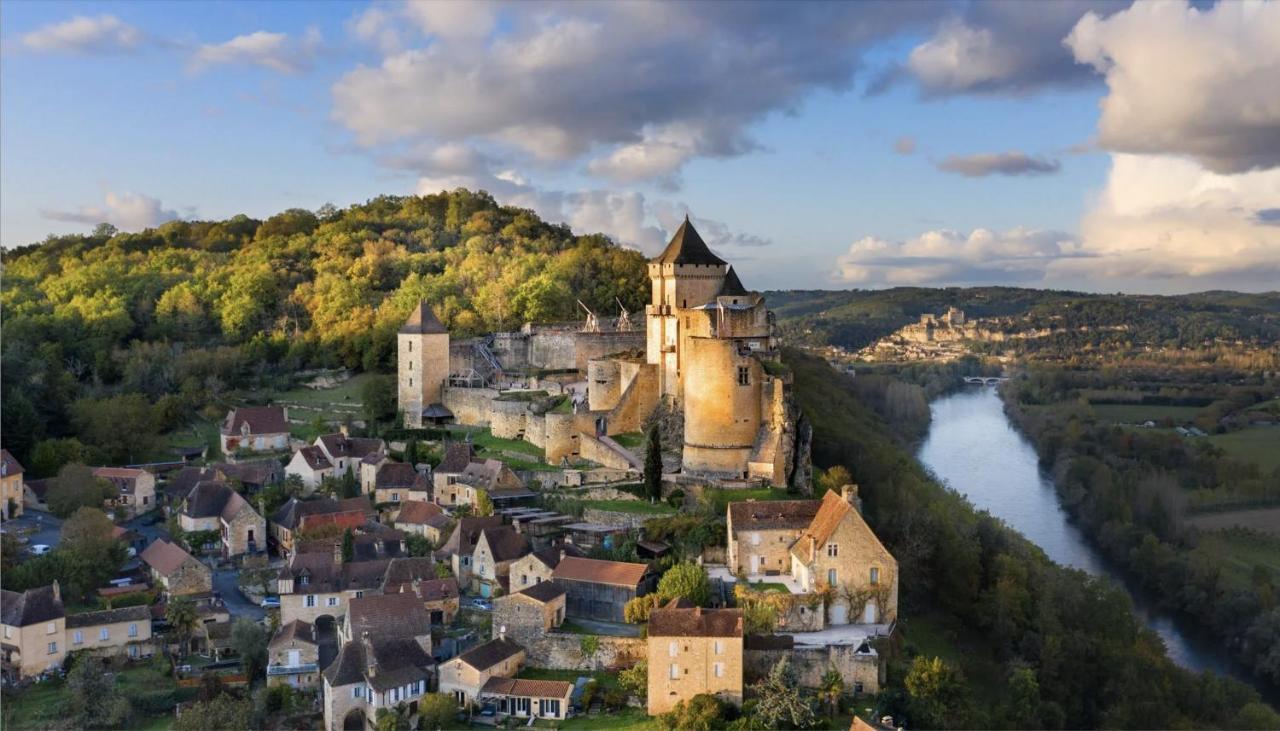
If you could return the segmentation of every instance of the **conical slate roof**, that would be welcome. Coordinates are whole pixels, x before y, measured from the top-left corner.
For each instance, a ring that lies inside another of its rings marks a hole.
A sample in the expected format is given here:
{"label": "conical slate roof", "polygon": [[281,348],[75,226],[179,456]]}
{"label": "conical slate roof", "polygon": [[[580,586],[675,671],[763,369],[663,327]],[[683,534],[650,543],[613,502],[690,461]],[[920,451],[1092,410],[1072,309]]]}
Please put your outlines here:
{"label": "conical slate roof", "polygon": [[448,332],[444,325],[440,322],[424,299],[413,310],[408,319],[398,332],[404,334],[439,334]]}
{"label": "conical slate roof", "polygon": [[727,263],[712,252],[696,231],[686,215],[685,220],[677,230],[670,242],[661,254],[653,260],[653,263],[672,264],[705,265],[726,265]]}
{"label": "conical slate roof", "polygon": [[735,270],[730,266],[725,279],[717,296],[745,296],[749,294],[736,274]]}

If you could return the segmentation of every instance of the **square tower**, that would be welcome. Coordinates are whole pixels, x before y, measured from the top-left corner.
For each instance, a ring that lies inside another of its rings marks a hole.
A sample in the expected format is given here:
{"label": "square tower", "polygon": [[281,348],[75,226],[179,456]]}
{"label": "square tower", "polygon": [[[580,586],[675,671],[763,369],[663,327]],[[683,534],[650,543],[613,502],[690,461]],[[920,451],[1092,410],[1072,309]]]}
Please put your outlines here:
{"label": "square tower", "polygon": [[423,423],[423,410],[434,404],[440,404],[443,399],[443,387],[449,374],[449,333],[424,300],[420,301],[397,334],[398,408],[403,412],[405,428],[421,428]]}

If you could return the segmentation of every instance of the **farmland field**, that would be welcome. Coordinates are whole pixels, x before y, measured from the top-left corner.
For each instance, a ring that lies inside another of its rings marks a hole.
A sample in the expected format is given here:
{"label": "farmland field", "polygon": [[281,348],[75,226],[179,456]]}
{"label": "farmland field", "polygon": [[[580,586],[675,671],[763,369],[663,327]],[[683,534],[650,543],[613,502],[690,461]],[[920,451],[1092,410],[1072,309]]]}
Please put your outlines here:
{"label": "farmland field", "polygon": [[1270,535],[1239,529],[1228,529],[1209,532],[1202,535],[1195,552],[1207,557],[1213,564],[1222,568],[1225,577],[1237,585],[1252,586],[1255,567],[1263,567],[1271,576],[1280,575],[1280,536]]}
{"label": "farmland field", "polygon": [[1222,449],[1231,457],[1239,461],[1257,463],[1265,474],[1280,467],[1280,427],[1254,427],[1208,437],[1209,441]]}

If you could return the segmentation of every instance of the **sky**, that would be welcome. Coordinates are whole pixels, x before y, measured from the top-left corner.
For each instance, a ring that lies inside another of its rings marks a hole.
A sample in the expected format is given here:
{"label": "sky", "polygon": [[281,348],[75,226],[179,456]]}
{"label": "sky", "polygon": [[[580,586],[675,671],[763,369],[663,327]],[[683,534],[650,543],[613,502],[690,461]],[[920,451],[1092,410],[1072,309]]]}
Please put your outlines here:
{"label": "sky", "polygon": [[1280,2],[949,1],[876,3],[404,2],[10,2],[0,3],[0,244],[11,248],[107,222],[132,232],[175,218],[222,219],[242,212],[260,219],[290,207],[346,206],[383,194],[423,194],[461,186],[489,190],[497,199],[654,255],[688,212],[708,243],[755,289],[1007,285],[1135,292],[1280,289]]}

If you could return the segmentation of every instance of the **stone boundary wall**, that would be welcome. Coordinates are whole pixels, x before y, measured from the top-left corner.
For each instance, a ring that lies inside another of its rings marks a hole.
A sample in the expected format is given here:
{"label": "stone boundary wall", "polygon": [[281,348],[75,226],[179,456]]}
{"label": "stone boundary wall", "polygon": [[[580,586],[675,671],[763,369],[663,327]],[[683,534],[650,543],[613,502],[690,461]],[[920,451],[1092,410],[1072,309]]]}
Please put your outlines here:
{"label": "stone boundary wall", "polygon": [[646,346],[646,332],[642,329],[637,331],[592,333],[580,332],[573,333],[575,358],[574,366],[579,372],[586,373],[588,368],[588,361],[628,351],[644,350]]}
{"label": "stone boundary wall", "polygon": [[509,629],[508,634],[526,649],[526,666],[567,670],[615,670],[627,668],[647,658],[647,640],[639,638],[598,635],[599,645],[597,652],[589,659],[584,657],[581,650],[581,641],[584,635],[554,631],[545,633],[522,633],[518,636],[513,636]]}
{"label": "stone boundary wall", "polygon": [[583,433],[579,439],[579,456],[584,459],[613,469],[630,470],[630,465],[627,460],[594,437],[589,434]]}
{"label": "stone boundary wall", "polygon": [[744,651],[744,683],[749,684],[766,676],[777,661],[783,657],[788,657],[800,686],[807,688],[820,688],[823,676],[833,667],[843,676],[846,694],[853,695],[856,683],[861,683],[863,693],[878,693],[883,679],[879,654],[859,654],[855,645],[832,645],[828,646],[796,646],[790,649],[748,649]]}
{"label": "stone boundary wall", "polygon": [[613,526],[622,526],[630,529],[641,528],[647,520],[662,516],[658,514],[632,513],[609,511],[592,508],[585,508],[583,514],[583,521]]}
{"label": "stone boundary wall", "polygon": [[498,390],[483,388],[468,388],[446,387],[443,391],[444,405],[454,414],[456,422],[460,424],[476,426],[488,426],[493,402],[499,394]]}

